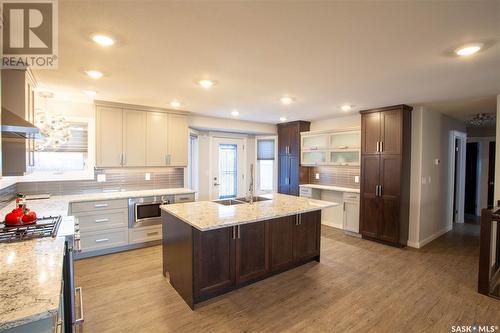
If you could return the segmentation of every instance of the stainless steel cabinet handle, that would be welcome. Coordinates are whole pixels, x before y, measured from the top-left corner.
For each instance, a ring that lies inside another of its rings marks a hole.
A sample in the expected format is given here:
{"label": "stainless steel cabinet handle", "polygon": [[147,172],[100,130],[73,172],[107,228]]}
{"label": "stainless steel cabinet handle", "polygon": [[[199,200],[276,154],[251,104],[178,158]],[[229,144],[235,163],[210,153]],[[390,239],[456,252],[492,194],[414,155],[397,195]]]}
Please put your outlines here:
{"label": "stainless steel cabinet handle", "polygon": [[95,223],[101,223],[108,222],[109,220],[108,218],[105,218],[101,219],[97,219],[96,218]]}
{"label": "stainless steel cabinet handle", "polygon": [[81,240],[79,236],[74,240],[75,245],[75,249],[77,252],[81,252],[82,251],[81,244]]}
{"label": "stainless steel cabinet handle", "polygon": [[301,219],[301,215],[298,215],[299,219],[299,225],[303,224],[302,223]]}
{"label": "stainless steel cabinet handle", "polygon": [[298,225],[298,215],[296,215],[295,224],[296,225]]}
{"label": "stainless steel cabinet handle", "polygon": [[376,145],[376,152],[379,152],[380,150],[380,142],[377,142]]}
{"label": "stainless steel cabinet handle", "polygon": [[124,163],[123,154],[122,152],[119,157],[120,159],[120,165],[122,165],[122,167]]}
{"label": "stainless steel cabinet handle", "polygon": [[158,235],[159,232],[151,232],[147,233],[147,236],[151,236]]}
{"label": "stainless steel cabinet handle", "polygon": [[102,239],[96,239],[95,242],[96,243],[108,242],[109,240],[108,238],[104,238]]}
{"label": "stainless steel cabinet handle", "polygon": [[97,208],[101,208],[108,207],[108,204],[104,203],[102,204],[95,204],[94,207]]}
{"label": "stainless steel cabinet handle", "polygon": [[127,157],[125,153],[123,155],[123,165],[126,165],[127,163]]}
{"label": "stainless steel cabinet handle", "polygon": [[379,185],[379,195],[381,198],[382,194],[382,185]]}
{"label": "stainless steel cabinet handle", "polygon": [[78,292],[80,296],[80,318],[76,319],[75,322],[76,325],[79,325],[84,322],[84,318],[83,299],[83,292],[82,287],[79,287],[75,288],[75,296]]}
{"label": "stainless steel cabinet handle", "polygon": [[384,144],[383,140],[381,143],[380,141],[380,152],[383,152],[383,145],[384,147],[383,142]]}
{"label": "stainless steel cabinet handle", "polygon": [[237,238],[240,239],[241,238],[241,234],[240,225],[238,225],[237,228]]}
{"label": "stainless steel cabinet handle", "polygon": [[232,229],[232,239],[233,239],[237,238],[235,236],[235,228],[237,227],[233,226]]}

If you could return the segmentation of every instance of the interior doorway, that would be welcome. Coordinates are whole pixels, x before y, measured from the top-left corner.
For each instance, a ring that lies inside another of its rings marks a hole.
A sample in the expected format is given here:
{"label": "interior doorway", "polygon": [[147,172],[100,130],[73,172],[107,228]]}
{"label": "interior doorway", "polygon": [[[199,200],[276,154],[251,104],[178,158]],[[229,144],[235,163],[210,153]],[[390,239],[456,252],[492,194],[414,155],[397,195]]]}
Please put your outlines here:
{"label": "interior doorway", "polygon": [[466,161],[465,184],[465,197],[464,214],[472,216],[476,216],[478,204],[478,171],[479,169],[478,164],[480,163],[479,156],[479,142],[468,142],[466,149]]}
{"label": "interior doorway", "polygon": [[449,186],[448,191],[449,195],[448,210],[448,217],[449,225],[456,223],[464,223],[465,184],[466,156],[466,143],[467,137],[466,133],[451,130],[449,140],[449,168],[451,169],[449,175]]}
{"label": "interior doorway", "polygon": [[494,205],[494,194],[495,172],[495,162],[496,144],[494,141],[490,141],[489,144],[489,151],[488,156],[489,154],[488,169],[488,182],[487,207],[488,209],[492,209]]}

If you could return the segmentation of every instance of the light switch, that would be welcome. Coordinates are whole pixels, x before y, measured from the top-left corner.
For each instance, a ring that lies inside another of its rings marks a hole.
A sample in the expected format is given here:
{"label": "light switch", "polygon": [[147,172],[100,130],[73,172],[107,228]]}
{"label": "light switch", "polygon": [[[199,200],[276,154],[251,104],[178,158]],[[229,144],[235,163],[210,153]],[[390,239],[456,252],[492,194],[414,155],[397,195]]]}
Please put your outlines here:
{"label": "light switch", "polygon": [[105,182],[106,180],[106,174],[97,174],[97,182]]}
{"label": "light switch", "polygon": [[427,177],[422,177],[421,181],[423,185],[427,184]]}
{"label": "light switch", "polygon": [[150,181],[151,180],[151,176],[150,173],[145,173],[145,179],[146,181]]}
{"label": "light switch", "polygon": [[319,173],[315,173],[315,179],[318,180],[320,179],[320,174]]}
{"label": "light switch", "polygon": [[359,183],[359,176],[355,176],[354,179],[355,183]]}

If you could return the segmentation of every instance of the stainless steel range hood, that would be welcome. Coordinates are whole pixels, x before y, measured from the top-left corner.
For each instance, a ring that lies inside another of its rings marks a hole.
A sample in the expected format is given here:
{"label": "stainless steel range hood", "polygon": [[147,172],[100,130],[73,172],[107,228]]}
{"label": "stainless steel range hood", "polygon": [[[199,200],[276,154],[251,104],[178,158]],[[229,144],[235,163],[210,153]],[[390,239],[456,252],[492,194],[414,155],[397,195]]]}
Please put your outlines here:
{"label": "stainless steel range hood", "polygon": [[27,121],[21,117],[3,107],[2,106],[1,119],[1,125],[0,127],[2,134],[6,134],[13,135],[19,137],[26,138],[32,135],[39,134],[39,129],[35,125]]}

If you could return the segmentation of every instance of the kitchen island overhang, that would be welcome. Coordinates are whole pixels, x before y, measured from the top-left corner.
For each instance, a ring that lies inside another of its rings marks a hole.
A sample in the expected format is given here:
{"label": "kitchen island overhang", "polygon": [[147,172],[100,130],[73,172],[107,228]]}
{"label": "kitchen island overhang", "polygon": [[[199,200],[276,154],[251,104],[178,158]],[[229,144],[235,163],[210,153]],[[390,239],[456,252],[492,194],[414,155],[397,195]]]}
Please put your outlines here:
{"label": "kitchen island overhang", "polygon": [[163,274],[169,277],[170,283],[192,309],[200,302],[309,262],[320,260],[320,251],[321,209],[337,206],[337,203],[323,201],[280,194],[270,194],[262,196],[271,200],[237,204],[228,206],[210,201],[202,201],[161,206],[163,219]]}

